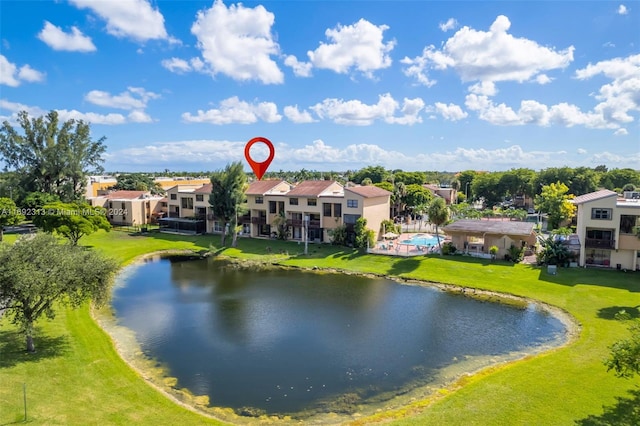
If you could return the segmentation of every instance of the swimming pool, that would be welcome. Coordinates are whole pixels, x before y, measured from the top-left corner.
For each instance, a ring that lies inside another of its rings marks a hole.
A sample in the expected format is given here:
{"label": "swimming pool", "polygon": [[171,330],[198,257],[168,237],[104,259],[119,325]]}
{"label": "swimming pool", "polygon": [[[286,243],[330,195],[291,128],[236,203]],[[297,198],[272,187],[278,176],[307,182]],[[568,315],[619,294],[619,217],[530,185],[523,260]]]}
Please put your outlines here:
{"label": "swimming pool", "polygon": [[[402,240],[401,243],[404,244],[419,246],[434,246],[438,244],[438,237],[433,235],[425,234],[417,234],[410,239]],[[444,237],[439,237],[440,241],[444,241]]]}

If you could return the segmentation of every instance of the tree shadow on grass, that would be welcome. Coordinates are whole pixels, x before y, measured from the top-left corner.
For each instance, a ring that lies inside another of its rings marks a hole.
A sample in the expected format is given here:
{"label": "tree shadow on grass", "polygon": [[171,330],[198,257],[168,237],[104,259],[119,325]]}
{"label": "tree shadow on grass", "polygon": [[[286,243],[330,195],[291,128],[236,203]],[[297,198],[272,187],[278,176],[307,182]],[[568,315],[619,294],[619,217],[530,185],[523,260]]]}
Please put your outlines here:
{"label": "tree shadow on grass", "polygon": [[400,258],[394,262],[392,266],[389,270],[389,275],[400,276],[407,273],[415,271],[421,264],[421,260],[414,258]]}
{"label": "tree shadow on grass", "polygon": [[550,274],[546,266],[541,266],[539,274],[539,280],[567,286],[584,285],[592,285],[600,287],[612,288],[626,290],[633,293],[640,293],[640,273],[634,272],[627,272],[614,269],[584,268],[572,268],[558,267],[555,274]]}
{"label": "tree shadow on grass", "polygon": [[20,332],[13,330],[2,330],[0,333],[0,369],[12,367],[23,362],[37,362],[41,360],[60,356],[67,352],[69,348],[69,344],[67,336],[60,336],[52,337],[36,332],[34,339],[36,349],[36,353],[30,353],[26,351],[26,347],[25,336]]}
{"label": "tree shadow on grass", "polygon": [[613,306],[599,309],[597,314],[598,318],[606,319],[611,320],[615,320],[617,314],[623,311],[628,315],[630,319],[640,318],[640,305],[634,307],[628,306]]}
{"label": "tree shadow on grass", "polygon": [[640,389],[629,390],[630,397],[616,397],[617,403],[611,406],[603,406],[604,411],[602,415],[592,415],[576,421],[575,424],[579,426],[635,426],[640,425]]}

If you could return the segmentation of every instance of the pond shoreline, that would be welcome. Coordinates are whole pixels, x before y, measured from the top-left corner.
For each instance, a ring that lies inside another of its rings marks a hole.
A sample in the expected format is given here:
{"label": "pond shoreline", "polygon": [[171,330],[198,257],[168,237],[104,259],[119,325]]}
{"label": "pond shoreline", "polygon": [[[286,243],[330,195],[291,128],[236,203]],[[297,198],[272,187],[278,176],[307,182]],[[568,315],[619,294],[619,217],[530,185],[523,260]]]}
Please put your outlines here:
{"label": "pond shoreline", "polygon": [[[107,334],[119,356],[142,378],[154,388],[179,405],[199,414],[219,421],[237,424],[246,424],[255,422],[280,424],[303,421],[310,424],[341,424],[353,422],[360,423],[363,419],[372,417],[371,421],[380,421],[386,418],[396,418],[417,414],[436,400],[463,386],[471,378],[492,373],[513,363],[524,361],[546,354],[570,345],[580,334],[581,326],[569,313],[559,308],[534,299],[517,296],[511,294],[435,282],[391,276],[383,274],[363,273],[333,268],[303,267],[291,265],[282,265],[279,259],[272,261],[245,260],[226,256],[215,256],[222,260],[230,261],[232,265],[241,268],[254,268],[258,266],[266,268],[293,269],[309,272],[324,273],[336,273],[374,278],[384,278],[406,285],[429,286],[440,290],[486,301],[520,305],[534,304],[561,321],[565,329],[562,343],[558,345],[541,347],[526,353],[511,354],[500,360],[471,368],[467,371],[460,371],[435,386],[420,386],[412,389],[405,395],[392,398],[384,403],[384,407],[373,412],[349,414],[323,413],[300,418],[284,415],[264,415],[256,417],[238,415],[232,408],[209,407],[208,396],[195,396],[185,389],[176,389],[174,380],[164,374],[165,370],[154,361],[144,357],[132,332],[116,324],[116,319],[110,307],[99,312],[92,308],[91,313],[94,320]],[[112,291],[117,287],[131,270],[151,260],[174,257],[189,260],[204,259],[212,256],[208,253],[189,250],[164,250],[138,256],[122,268]]]}

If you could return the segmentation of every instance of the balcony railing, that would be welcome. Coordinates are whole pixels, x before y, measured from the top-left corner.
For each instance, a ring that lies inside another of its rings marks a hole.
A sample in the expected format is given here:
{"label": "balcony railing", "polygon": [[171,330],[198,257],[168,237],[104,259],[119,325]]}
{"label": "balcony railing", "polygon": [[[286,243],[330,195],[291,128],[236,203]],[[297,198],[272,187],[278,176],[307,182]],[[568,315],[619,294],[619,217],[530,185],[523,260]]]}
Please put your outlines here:
{"label": "balcony railing", "polygon": [[615,247],[615,240],[611,239],[602,239],[586,238],[585,241],[585,247],[588,248],[614,249]]}
{"label": "balcony railing", "polygon": [[[304,225],[304,221],[300,219],[288,219],[287,222],[286,222],[288,226],[298,227],[302,227]],[[320,226],[320,220],[309,220],[309,227],[312,228],[319,228]]]}

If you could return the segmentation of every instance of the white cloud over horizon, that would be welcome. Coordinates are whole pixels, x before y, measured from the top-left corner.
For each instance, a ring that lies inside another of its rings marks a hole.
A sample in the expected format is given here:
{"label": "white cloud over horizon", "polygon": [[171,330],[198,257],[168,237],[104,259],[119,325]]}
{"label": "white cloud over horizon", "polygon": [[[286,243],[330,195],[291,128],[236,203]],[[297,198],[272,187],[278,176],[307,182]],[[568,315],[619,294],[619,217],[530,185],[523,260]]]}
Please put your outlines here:
{"label": "white cloud over horizon", "polygon": [[275,103],[269,102],[250,103],[245,101],[242,101],[236,96],[221,101],[219,108],[213,108],[206,111],[199,109],[195,115],[188,112],[183,113],[181,116],[184,122],[189,123],[208,123],[216,125],[233,124],[251,124],[260,121],[271,123],[279,122],[282,118]]}
{"label": "white cloud over horizon", "polygon": [[4,55],[0,54],[0,85],[6,85],[12,87],[19,87],[23,82],[27,82],[31,83],[44,81],[46,74],[37,70],[33,69],[30,65],[26,64],[20,67],[15,64],[10,62]]}
{"label": "white cloud over horizon", "polygon": [[44,27],[38,35],[38,38],[53,49],[60,51],[93,52],[97,50],[90,37],[83,34],[76,26],[71,26],[71,33],[66,33],[59,27],[54,25],[48,21],[45,21]]}

